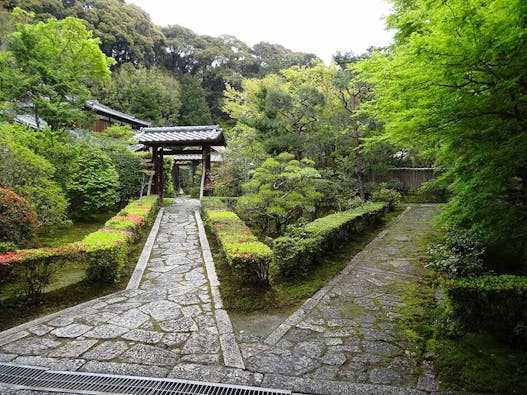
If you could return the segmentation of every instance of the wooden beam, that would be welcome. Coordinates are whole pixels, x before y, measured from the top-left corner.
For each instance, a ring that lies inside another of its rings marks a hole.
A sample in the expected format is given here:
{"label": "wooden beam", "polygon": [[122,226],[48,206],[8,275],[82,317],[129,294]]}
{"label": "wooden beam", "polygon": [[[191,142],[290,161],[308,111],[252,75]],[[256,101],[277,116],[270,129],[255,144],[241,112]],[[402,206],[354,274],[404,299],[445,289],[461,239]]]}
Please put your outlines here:
{"label": "wooden beam", "polygon": [[184,154],[191,155],[195,155],[202,154],[202,150],[190,150],[172,149],[163,149],[161,152],[165,155],[186,155]]}

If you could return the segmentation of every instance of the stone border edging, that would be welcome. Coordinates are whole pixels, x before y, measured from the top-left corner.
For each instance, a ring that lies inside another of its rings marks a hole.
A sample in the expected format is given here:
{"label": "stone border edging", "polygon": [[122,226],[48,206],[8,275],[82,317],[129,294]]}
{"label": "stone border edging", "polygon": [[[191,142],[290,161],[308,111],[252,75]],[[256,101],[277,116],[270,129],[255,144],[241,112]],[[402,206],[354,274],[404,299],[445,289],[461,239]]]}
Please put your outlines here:
{"label": "stone border edging", "polygon": [[367,244],[365,248],[355,255],[355,257],[328,283],[316,292],[312,297],[305,301],[303,305],[296,311],[292,314],[269,335],[263,342],[269,345],[276,345],[280,340],[290,329],[298,324],[320,301],[329,291],[332,288],[340,281],[342,277],[348,274],[356,264],[359,259],[368,251],[369,251],[376,242],[384,237],[393,226],[398,223],[411,208],[409,205],[389,226],[384,229],[371,241]]}
{"label": "stone border edging", "polygon": [[210,286],[216,321],[220,337],[220,345],[223,352],[224,362],[226,366],[242,369],[246,368],[239,348],[235,338],[233,327],[227,312],[223,308],[223,304],[219,288],[220,284],[216,273],[213,258],[199,210],[194,210],[195,217],[198,228],[199,239],[201,246],[203,260],[205,264],[206,271]]}
{"label": "stone border edging", "polygon": [[153,247],[159,230],[161,219],[164,213],[164,207],[160,208],[160,209],[144,246],[133,273],[127,285],[126,290],[138,289],[141,280],[146,267]]}

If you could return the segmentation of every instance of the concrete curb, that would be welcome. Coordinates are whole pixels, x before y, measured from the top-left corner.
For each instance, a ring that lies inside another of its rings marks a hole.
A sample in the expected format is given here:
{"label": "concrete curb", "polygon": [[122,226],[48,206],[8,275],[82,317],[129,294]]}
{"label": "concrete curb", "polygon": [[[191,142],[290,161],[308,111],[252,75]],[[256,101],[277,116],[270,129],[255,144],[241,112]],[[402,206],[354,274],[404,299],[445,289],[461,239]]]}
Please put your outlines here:
{"label": "concrete curb", "polygon": [[281,324],[265,339],[264,343],[271,345],[276,345],[285,334],[293,327],[300,323],[300,322],[343,277],[349,273],[366,252],[367,252],[381,239],[386,236],[389,230],[403,218],[403,217],[411,208],[409,205],[391,224],[382,231],[361,251],[352,259],[342,271],[333,278],[330,282],[320,289],[310,298],[296,311],[291,315]]}
{"label": "concrete curb", "polygon": [[203,259],[206,269],[207,276],[210,284],[212,299],[214,306],[216,322],[220,336],[220,345],[223,352],[225,366],[244,369],[245,367],[241,353],[235,338],[233,327],[227,312],[223,308],[223,304],[219,288],[220,284],[215,270],[215,266],[203,223],[199,211],[195,210],[195,217],[198,228],[199,238],[201,246]]}
{"label": "concrete curb", "polygon": [[158,213],[155,221],[150,232],[141,254],[139,258],[133,273],[127,285],[126,290],[138,289],[141,280],[146,267],[153,247],[160,227],[160,223],[164,212],[164,208],[161,208]]}

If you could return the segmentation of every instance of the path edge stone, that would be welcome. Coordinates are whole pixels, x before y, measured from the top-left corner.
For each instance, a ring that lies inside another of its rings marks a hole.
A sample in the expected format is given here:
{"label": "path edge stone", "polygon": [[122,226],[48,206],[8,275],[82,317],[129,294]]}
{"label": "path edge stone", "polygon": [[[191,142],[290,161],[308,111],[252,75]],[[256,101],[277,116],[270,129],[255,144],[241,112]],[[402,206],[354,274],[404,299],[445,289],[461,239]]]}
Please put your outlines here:
{"label": "path edge stone", "polygon": [[246,368],[238,345],[235,339],[234,331],[228,314],[223,308],[223,304],[219,288],[220,284],[216,273],[215,266],[203,223],[199,210],[195,209],[194,211],[203,258],[209,283],[215,312],[214,311],[217,326],[220,331],[220,344],[223,354],[225,366],[244,369]]}
{"label": "path edge stone", "polygon": [[407,206],[405,210],[385,228],[372,240],[366,245],[364,249],[357,253],[343,269],[324,286],[315,293],[311,298],[307,299],[301,307],[293,313],[268,336],[264,341],[265,344],[272,345],[276,345],[289,330],[290,329],[298,324],[318,303],[342,278],[349,273],[366,252],[367,252],[381,239],[385,237],[389,230],[401,220],[411,208],[411,206]]}
{"label": "path edge stone", "polygon": [[164,212],[164,208],[160,208],[151,230],[148,237],[137,263],[133,273],[127,285],[126,290],[131,290],[138,289],[139,285],[148,262],[160,227],[161,220],[163,216]]}

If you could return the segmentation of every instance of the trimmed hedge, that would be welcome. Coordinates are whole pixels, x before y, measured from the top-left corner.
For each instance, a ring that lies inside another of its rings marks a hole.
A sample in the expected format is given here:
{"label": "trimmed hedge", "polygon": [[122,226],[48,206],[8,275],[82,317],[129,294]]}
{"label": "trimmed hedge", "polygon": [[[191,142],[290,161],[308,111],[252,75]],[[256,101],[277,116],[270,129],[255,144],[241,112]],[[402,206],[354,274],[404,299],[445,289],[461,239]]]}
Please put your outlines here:
{"label": "trimmed hedge", "polygon": [[44,248],[25,250],[19,250],[15,252],[10,252],[0,255],[0,267],[4,279],[8,279],[12,276],[13,278],[21,280],[23,296],[32,302],[37,302],[45,288],[48,284],[53,274],[62,267],[65,262],[71,260],[81,260],[81,251],[77,246],[69,245],[64,247],[50,248]]}
{"label": "trimmed hedge", "polygon": [[258,241],[251,231],[239,217],[234,212],[223,210],[209,210],[205,212],[207,219],[207,224],[214,234],[222,248],[225,258],[229,265],[235,269],[246,281],[267,283],[269,280],[269,270],[272,259],[272,250],[266,245]]}
{"label": "trimmed hedge", "polygon": [[339,247],[353,235],[361,232],[374,223],[387,210],[387,204],[383,202],[368,202],[358,208],[320,218],[306,225],[301,234],[287,234],[274,240],[274,255],[279,274],[285,277],[296,275],[304,275],[312,265],[317,263],[319,259],[329,251]]}
{"label": "trimmed hedge", "polygon": [[495,332],[499,332],[511,337],[518,336],[527,342],[527,277],[511,275],[490,275],[480,277],[450,280],[444,281],[444,289],[452,307],[451,315],[467,330],[477,330],[484,328]]}
{"label": "trimmed hedge", "polygon": [[88,235],[81,241],[57,248],[43,248],[27,250],[22,250],[0,254],[0,272],[4,278],[10,277],[22,280],[25,296],[31,300],[36,301],[49,283],[52,275],[66,261],[77,260],[86,264],[86,276],[89,281],[105,282],[118,281],[126,261],[130,245],[139,238],[142,230],[153,221],[158,202],[158,195],[151,195],[132,202],[116,215],[106,222],[105,227]]}

